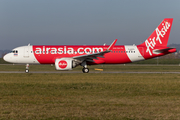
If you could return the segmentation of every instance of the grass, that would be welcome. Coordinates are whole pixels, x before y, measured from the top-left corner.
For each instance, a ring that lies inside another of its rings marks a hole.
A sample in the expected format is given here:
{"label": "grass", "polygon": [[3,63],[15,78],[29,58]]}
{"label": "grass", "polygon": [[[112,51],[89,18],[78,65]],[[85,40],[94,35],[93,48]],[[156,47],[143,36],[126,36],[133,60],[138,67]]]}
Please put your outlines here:
{"label": "grass", "polygon": [[76,120],[77,119],[101,120],[112,119],[132,120],[137,119],[180,119],[180,107],[179,109],[180,101],[180,75],[178,74],[99,74],[63,74],[65,73],[57,74],[33,74],[0,74],[0,119],[63,119],[67,120],[72,119]]}
{"label": "grass", "polygon": [[11,64],[7,62],[2,59],[4,58],[0,58],[0,64]]}
{"label": "grass", "polygon": [[[180,101],[180,74],[111,74],[91,73],[87,74],[77,73],[67,74],[69,73],[48,74],[44,73],[38,74],[34,73],[24,74],[10,74],[0,73],[0,119],[11,119],[15,120],[32,119],[46,119],[50,120],[54,119],[75,120],[83,119],[96,120],[107,120],[111,119],[130,120],[134,120],[165,119],[180,119],[180,107],[179,109]],[[105,65],[89,66],[91,72],[96,68],[101,68],[105,71],[138,71],[175,72],[180,72],[180,68],[179,64],[173,65],[160,65],[153,64],[145,65],[128,64],[124,65]],[[25,65],[14,65],[10,64],[8,65],[0,65],[0,71],[25,71]],[[55,66],[47,65],[30,65],[30,71],[55,71]],[[82,67],[80,66],[72,70],[77,71],[81,71]]]}

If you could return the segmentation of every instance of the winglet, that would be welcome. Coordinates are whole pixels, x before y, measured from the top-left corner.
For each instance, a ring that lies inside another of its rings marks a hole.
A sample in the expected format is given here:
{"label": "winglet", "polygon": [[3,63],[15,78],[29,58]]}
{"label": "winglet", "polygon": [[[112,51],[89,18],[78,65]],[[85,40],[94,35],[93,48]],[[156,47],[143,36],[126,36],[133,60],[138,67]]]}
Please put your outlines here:
{"label": "winglet", "polygon": [[112,50],[115,45],[117,41],[117,40],[116,38],[110,46],[109,46],[107,50]]}

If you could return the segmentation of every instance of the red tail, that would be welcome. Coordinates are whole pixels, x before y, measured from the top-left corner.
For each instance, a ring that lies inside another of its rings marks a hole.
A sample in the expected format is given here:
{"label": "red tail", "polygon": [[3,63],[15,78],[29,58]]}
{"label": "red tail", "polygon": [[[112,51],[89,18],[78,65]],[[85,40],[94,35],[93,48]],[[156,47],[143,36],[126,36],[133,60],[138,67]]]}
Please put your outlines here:
{"label": "red tail", "polygon": [[165,18],[160,24],[154,31],[146,41],[139,46],[145,46],[147,47],[146,52],[148,52],[151,56],[152,54],[152,50],[159,48],[165,48],[167,45],[170,32],[173,20],[173,18]]}

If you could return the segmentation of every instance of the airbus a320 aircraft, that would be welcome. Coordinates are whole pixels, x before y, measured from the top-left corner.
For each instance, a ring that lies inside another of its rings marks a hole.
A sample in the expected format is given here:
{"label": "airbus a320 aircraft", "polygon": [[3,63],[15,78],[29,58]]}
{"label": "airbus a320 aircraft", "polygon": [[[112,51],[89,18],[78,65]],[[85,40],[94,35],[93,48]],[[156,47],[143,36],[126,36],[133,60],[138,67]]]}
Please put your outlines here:
{"label": "airbus a320 aircraft", "polygon": [[56,71],[57,70],[72,70],[72,68],[74,68],[79,65],[83,66],[82,72],[87,73],[89,72],[87,65],[108,64],[121,64],[144,60],[156,57],[165,55],[171,53],[176,52],[176,49],[167,47],[168,40],[170,33],[171,28],[172,26],[173,18],[166,18],[159,25],[145,42],[139,45],[117,45],[115,46],[117,39],[109,46],[105,45],[86,45],[36,45],[30,46],[32,45],[18,47],[13,49],[10,53],[6,54],[3,58],[5,61],[13,63],[17,63],[26,64],[26,68],[25,72],[28,73],[29,71],[29,64],[55,64]]}

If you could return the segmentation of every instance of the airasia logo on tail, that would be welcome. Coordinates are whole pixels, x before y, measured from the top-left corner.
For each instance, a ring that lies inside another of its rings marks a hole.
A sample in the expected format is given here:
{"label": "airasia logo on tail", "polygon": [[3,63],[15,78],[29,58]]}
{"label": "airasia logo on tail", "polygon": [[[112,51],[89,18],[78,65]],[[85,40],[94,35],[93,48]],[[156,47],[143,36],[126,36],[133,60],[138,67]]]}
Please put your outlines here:
{"label": "airasia logo on tail", "polygon": [[67,67],[68,63],[64,60],[60,60],[62,61],[59,61],[58,66],[63,69]]}
{"label": "airasia logo on tail", "polygon": [[155,36],[151,36],[154,38],[150,38],[145,41],[145,44],[147,48],[146,51],[147,52],[151,55],[152,55],[151,49],[152,51],[156,46],[158,44],[163,44],[163,39],[167,32],[171,26],[171,23],[167,21],[163,21],[165,22],[161,22],[163,23],[155,29]]}

